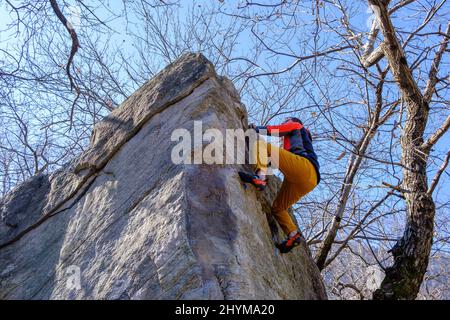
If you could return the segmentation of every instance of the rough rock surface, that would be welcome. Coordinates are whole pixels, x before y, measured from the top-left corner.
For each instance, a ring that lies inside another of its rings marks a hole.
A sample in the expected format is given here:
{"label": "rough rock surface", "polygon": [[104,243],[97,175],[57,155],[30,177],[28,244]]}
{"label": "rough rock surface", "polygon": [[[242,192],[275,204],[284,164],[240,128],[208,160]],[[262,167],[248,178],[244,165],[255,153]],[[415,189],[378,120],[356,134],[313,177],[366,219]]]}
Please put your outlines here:
{"label": "rough rock surface", "polygon": [[142,87],[95,127],[89,148],[65,167],[49,175],[36,176],[16,188],[0,200],[0,299],[327,299],[321,276],[305,245],[288,254],[282,256],[276,252],[272,240],[279,232],[270,214],[270,205],[280,181],[271,178],[268,190],[258,195],[252,188],[244,189],[238,178],[239,165],[174,165],[170,159],[172,147],[177,143],[170,140],[172,130],[179,128],[192,130],[195,119],[203,121],[203,128],[244,128],[247,124],[247,114],[232,83],[216,74],[211,63],[199,54],[185,54]]}

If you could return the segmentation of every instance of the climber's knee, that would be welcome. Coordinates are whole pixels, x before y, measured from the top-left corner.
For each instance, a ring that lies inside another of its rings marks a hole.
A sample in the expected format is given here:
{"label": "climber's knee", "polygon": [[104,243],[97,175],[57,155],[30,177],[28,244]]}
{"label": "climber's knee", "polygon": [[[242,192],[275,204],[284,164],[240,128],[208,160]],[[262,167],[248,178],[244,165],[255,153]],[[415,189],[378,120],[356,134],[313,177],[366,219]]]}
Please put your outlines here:
{"label": "climber's knee", "polygon": [[272,214],[275,215],[279,214],[279,213],[287,210],[288,208],[282,205],[282,203],[278,201],[274,201],[274,202],[271,209]]}
{"label": "climber's knee", "polygon": [[293,221],[292,218],[287,210],[282,210],[278,211],[276,208],[272,208],[272,213],[275,218],[285,234],[287,235],[294,231],[298,229],[296,225]]}

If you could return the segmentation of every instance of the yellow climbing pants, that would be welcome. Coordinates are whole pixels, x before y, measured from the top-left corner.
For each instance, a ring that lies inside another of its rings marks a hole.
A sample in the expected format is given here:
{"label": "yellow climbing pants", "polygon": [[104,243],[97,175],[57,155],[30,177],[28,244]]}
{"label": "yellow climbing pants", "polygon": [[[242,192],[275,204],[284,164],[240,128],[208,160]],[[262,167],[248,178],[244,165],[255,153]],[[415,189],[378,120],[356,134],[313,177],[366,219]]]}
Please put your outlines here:
{"label": "yellow climbing pants", "polygon": [[[284,176],[284,179],[281,188],[274,201],[272,207],[272,213],[286,235],[293,231],[297,230],[297,227],[293,221],[287,210],[302,197],[314,189],[317,184],[317,174],[315,168],[309,160],[303,157],[294,154],[284,149],[275,146],[259,138],[253,145],[252,156],[257,158],[252,161],[256,163],[257,169],[267,172],[269,157],[273,167],[278,167]],[[277,151],[278,156],[274,155]]]}

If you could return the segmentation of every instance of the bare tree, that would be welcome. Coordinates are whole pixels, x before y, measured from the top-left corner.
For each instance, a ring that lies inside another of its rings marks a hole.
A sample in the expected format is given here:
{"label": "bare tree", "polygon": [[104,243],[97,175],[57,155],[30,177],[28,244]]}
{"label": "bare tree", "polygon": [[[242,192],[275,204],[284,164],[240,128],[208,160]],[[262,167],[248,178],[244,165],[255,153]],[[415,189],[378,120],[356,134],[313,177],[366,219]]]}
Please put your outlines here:
{"label": "bare tree", "polygon": [[[377,297],[410,298],[421,288],[418,298],[442,298],[448,273],[444,265],[448,260],[449,200],[447,196],[449,151],[442,137],[448,128],[448,65],[446,61],[448,37],[447,17],[442,0],[396,0],[388,9],[386,1],[372,1],[382,6],[385,14],[367,26],[371,16],[366,2],[346,0],[307,1],[289,0],[267,2],[249,1],[198,1],[191,3],[159,0],[110,2],[105,0],[85,1],[9,1],[0,2],[9,14],[8,22],[2,25],[0,48],[0,185],[2,195],[30,176],[49,172],[59,167],[83,150],[88,143],[93,126],[163,67],[188,50],[202,52],[214,63],[218,72],[232,79],[246,104],[252,121],[262,123],[277,122],[289,115],[297,115],[311,129],[322,170],[322,183],[294,207],[300,225],[325,277],[331,297],[339,299],[370,299],[375,288],[367,284],[370,277],[365,271],[375,269],[386,273],[386,279]],[[390,295],[389,288],[408,286],[408,295]],[[77,5],[81,24],[73,24],[70,5]],[[421,263],[421,268],[414,271],[409,268],[400,276],[403,266],[410,266],[412,261]],[[403,238],[392,254],[387,253],[403,234]],[[404,216],[409,216],[405,233]],[[413,255],[404,255],[414,246]]]}
{"label": "bare tree", "polygon": [[445,37],[435,57],[426,89],[423,95],[414,79],[401,45],[398,40],[387,9],[388,1],[368,0],[375,13],[385,40],[380,45],[388,61],[390,69],[400,89],[406,108],[407,116],[401,139],[402,151],[403,176],[402,189],[406,201],[408,218],[403,236],[391,250],[394,257],[394,265],[386,270],[386,276],[379,290],[374,293],[374,298],[401,299],[414,299],[418,293],[425,273],[427,269],[433,237],[435,206],[432,196],[428,191],[427,170],[427,161],[431,148],[450,126],[450,115],[441,128],[425,142],[424,135],[427,123],[431,97],[437,82],[436,76],[443,52],[446,50],[448,41],[450,24],[448,25]]}

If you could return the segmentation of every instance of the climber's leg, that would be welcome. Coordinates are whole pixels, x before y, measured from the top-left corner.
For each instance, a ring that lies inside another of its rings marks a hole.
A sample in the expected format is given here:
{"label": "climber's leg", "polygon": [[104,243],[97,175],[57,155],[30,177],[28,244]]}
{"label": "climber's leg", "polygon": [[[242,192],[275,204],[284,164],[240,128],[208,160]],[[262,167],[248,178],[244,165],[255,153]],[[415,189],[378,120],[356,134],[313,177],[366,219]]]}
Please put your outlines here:
{"label": "climber's leg", "polygon": [[280,225],[286,235],[286,239],[280,243],[276,244],[281,253],[287,253],[300,244],[302,240],[302,236],[297,226],[288,211],[292,204],[296,203],[300,198],[308,192],[307,188],[303,188],[301,184],[295,184],[288,181],[284,180],[281,188],[272,206],[272,213]]}
{"label": "climber's leg", "polygon": [[[315,169],[311,162],[307,159],[298,155],[292,153],[284,149],[275,146],[262,140],[260,144],[259,151],[263,150],[263,161],[257,161],[257,168],[266,168],[267,158],[270,157],[270,160],[273,167],[278,168],[284,174],[285,179],[293,183],[300,184],[310,188],[309,193],[317,184],[317,174]],[[269,157],[264,158],[265,153]]]}
{"label": "climber's leg", "polygon": [[255,174],[250,174],[242,172],[238,173],[243,181],[255,185],[259,189],[263,189],[266,184],[265,177],[268,171],[269,161],[271,162],[273,167],[280,169],[284,176],[284,180],[300,186],[303,192],[294,203],[302,196],[312,190],[317,184],[317,175],[314,167],[308,159],[294,154],[284,149],[279,148],[269,143],[262,139],[258,139],[252,146],[251,152],[250,154],[252,163],[256,164]]}
{"label": "climber's leg", "polygon": [[296,225],[287,210],[300,199],[304,195],[308,192],[306,188],[304,188],[299,184],[294,184],[286,180],[284,180],[280,189],[273,203],[272,208],[272,213],[280,225],[282,229],[286,235],[290,235],[293,231],[297,231],[298,227]]}
{"label": "climber's leg", "polygon": [[317,184],[317,178],[315,169],[309,160],[299,156],[293,155],[293,157],[280,157],[280,170],[282,170],[284,175],[284,180],[281,188],[272,206],[272,212],[279,222],[287,236],[297,229],[292,222],[287,210],[302,197],[311,191]]}
{"label": "climber's leg", "polygon": [[311,191],[317,184],[317,178],[315,169],[311,163],[305,158],[292,154],[285,154],[281,149],[280,156],[280,169],[284,175],[284,180],[281,188],[272,206],[272,213],[282,228],[287,237],[284,241],[277,245],[281,253],[286,253],[290,251],[302,241],[302,236],[300,232],[288,212],[288,209],[305,195]]}
{"label": "climber's leg", "polygon": [[287,180],[291,181],[294,183],[309,184],[313,189],[317,183],[317,177],[315,169],[309,160],[305,158],[292,153],[286,150],[269,143],[262,139],[258,139],[253,145],[252,148],[251,157],[252,163],[256,164],[256,168],[255,173],[261,172],[267,174],[269,161],[273,168],[279,168]]}

